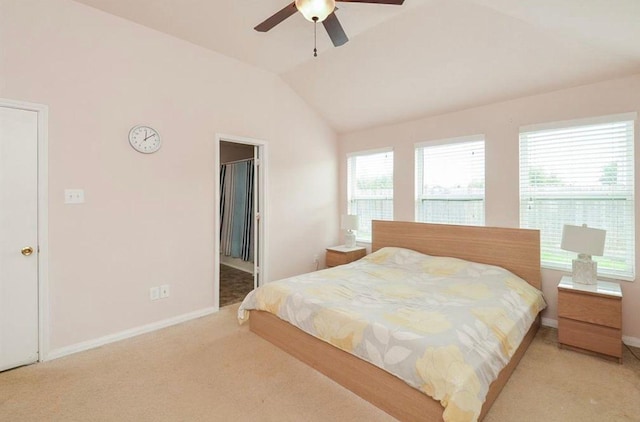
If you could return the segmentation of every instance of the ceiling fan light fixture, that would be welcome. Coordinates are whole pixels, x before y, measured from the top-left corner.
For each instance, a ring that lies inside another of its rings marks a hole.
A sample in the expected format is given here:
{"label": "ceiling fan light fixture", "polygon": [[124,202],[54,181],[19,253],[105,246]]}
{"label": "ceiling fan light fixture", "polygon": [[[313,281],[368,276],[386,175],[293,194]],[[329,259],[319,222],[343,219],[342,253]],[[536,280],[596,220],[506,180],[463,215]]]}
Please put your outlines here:
{"label": "ceiling fan light fixture", "polygon": [[307,20],[314,22],[314,21],[321,22],[325,20],[335,10],[335,0],[295,0],[296,7]]}

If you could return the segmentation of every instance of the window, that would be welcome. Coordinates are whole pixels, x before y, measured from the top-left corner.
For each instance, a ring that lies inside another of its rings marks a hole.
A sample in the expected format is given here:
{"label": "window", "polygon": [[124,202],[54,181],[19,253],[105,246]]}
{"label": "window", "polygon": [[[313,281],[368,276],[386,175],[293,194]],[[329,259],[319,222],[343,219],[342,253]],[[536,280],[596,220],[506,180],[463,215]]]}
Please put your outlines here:
{"label": "window", "polygon": [[358,241],[371,242],[371,220],[393,220],[393,150],[387,150],[371,152],[350,154],[347,161],[348,185],[348,213],[358,215],[359,219],[359,229],[356,233]]}
{"label": "window", "polygon": [[540,229],[542,264],[546,267],[571,271],[571,261],[577,254],[560,249],[563,224],[584,225],[607,230],[604,257],[593,257],[598,263],[598,274],[621,279],[634,279],[635,269],[634,204],[634,158],[633,145],[635,113],[545,126],[521,128],[520,137],[520,225],[524,228]]}
{"label": "window", "polygon": [[485,180],[485,169],[484,136],[475,136],[446,141],[437,145],[421,144],[416,145],[416,204],[415,219],[422,222],[473,225],[484,225],[485,217],[484,202]]}

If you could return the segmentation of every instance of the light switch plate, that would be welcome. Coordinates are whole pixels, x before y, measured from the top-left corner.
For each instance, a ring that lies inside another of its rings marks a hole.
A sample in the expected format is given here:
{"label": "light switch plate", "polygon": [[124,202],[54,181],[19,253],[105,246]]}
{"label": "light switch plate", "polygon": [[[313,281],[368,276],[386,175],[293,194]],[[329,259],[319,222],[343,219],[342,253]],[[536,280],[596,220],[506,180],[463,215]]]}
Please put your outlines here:
{"label": "light switch plate", "polygon": [[64,193],[65,197],[65,204],[80,204],[85,202],[84,191],[83,189],[65,189]]}
{"label": "light switch plate", "polygon": [[150,294],[150,300],[153,301],[158,300],[160,297],[160,288],[156,286],[157,287],[151,287],[149,292]]}

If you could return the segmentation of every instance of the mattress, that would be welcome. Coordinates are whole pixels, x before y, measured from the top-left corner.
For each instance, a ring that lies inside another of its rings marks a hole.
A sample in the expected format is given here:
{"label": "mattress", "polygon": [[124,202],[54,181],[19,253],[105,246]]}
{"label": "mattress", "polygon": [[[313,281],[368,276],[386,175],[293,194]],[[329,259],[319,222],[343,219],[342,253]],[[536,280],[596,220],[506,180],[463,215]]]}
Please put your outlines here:
{"label": "mattress", "polygon": [[269,312],[312,335],[385,370],[440,402],[444,406],[443,420],[448,421],[473,421],[478,419],[490,385],[507,364],[538,314],[546,305],[541,292],[510,272],[502,268],[453,258],[428,256],[408,249],[387,247],[349,264],[268,283],[250,293],[237,311],[240,323],[247,321],[251,309]]}

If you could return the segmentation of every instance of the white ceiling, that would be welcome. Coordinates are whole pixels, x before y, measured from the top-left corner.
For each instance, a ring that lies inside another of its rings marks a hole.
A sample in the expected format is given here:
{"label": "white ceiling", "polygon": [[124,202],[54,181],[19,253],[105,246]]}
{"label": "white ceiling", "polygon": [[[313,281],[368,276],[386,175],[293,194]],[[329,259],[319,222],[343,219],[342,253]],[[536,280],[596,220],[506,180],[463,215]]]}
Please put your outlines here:
{"label": "white ceiling", "polygon": [[351,41],[334,49],[322,25],[318,26],[318,58],[313,58],[313,25],[297,13],[267,33],[257,33],[253,27],[288,4],[288,0],[75,0],[276,73],[287,83],[339,133],[446,112],[640,72],[640,0],[406,0],[403,6],[339,3],[337,15]]}

